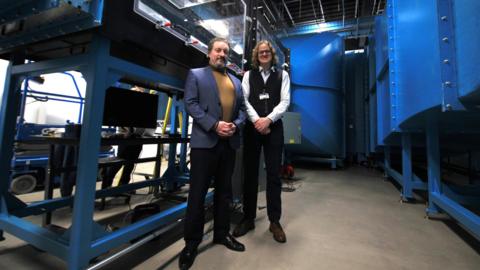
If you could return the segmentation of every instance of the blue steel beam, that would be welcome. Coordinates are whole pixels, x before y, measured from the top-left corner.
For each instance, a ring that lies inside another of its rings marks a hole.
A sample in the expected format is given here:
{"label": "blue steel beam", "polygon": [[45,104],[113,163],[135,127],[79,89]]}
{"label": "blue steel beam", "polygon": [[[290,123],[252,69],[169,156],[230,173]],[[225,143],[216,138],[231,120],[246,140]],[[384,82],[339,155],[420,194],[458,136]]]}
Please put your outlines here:
{"label": "blue steel beam", "polygon": [[[39,214],[55,210],[56,209],[70,205],[75,197],[61,197],[63,198],[58,198],[36,202],[32,203],[27,206],[23,208],[11,211],[11,215],[12,214],[18,217],[23,217],[28,216],[33,214],[31,213]],[[113,187],[96,191],[95,195],[95,199],[111,196],[124,193],[146,187],[158,185],[165,180],[161,179],[153,179],[121,186]]]}
{"label": "blue steel beam", "polygon": [[407,133],[402,133],[402,181],[402,200],[407,200],[413,198],[412,185],[413,176],[412,169],[412,151],[411,134]]}
{"label": "blue steel beam", "polygon": [[[19,76],[12,76],[10,63],[6,72],[6,78],[3,90],[0,96],[0,172],[9,172],[11,168],[11,162],[13,154],[12,149],[15,135],[16,119],[19,111],[20,97],[20,80]],[[10,177],[8,173],[0,173],[0,214],[4,215],[8,215],[7,204],[6,206],[5,196],[9,191]],[[1,229],[0,231],[0,238],[1,236]]]}
{"label": "blue steel beam", "polygon": [[56,234],[48,230],[16,217],[3,214],[0,214],[0,226],[5,229],[8,233],[13,235],[31,244],[40,249],[47,251],[53,255],[58,257],[62,259],[66,259],[68,253],[68,249],[67,245],[56,240],[60,237]]}
{"label": "blue steel beam", "polygon": [[421,181],[423,180],[416,175],[414,173],[413,176],[412,189],[417,190],[427,190],[428,186],[428,183],[425,181]]}
{"label": "blue steel beam", "polygon": [[73,56],[51,60],[49,60],[13,66],[12,71],[12,75],[24,75],[28,74],[30,77],[45,74],[58,72],[66,70],[78,70],[81,66],[86,64],[88,59],[86,55],[76,55],[78,56]]}
{"label": "blue steel beam", "polygon": [[100,148],[100,137],[106,88],[115,82],[107,82],[108,74],[107,61],[108,61],[110,42],[103,37],[96,35],[91,45],[91,49],[88,55],[89,60],[86,70],[82,70],[87,82],[83,127],[81,131],[77,172],[77,183],[75,193],[72,223],[69,245],[70,251],[69,253],[68,264],[69,269],[82,269],[86,267],[93,254],[90,250],[91,237],[84,237],[93,235],[93,213],[95,194],[95,189],[98,165],[98,155]]}
{"label": "blue steel beam", "polygon": [[144,80],[161,83],[167,87],[174,88],[179,90],[183,90],[184,82],[172,76],[162,73],[157,72],[152,70],[120,59],[115,57],[110,56],[108,59],[110,73],[123,76],[128,69],[129,75],[132,76],[132,75],[137,79]]}
{"label": "blue steel beam", "polygon": [[468,230],[478,239],[480,239],[480,217],[474,213],[463,207],[457,202],[437,192],[429,192],[429,200],[443,210],[449,215],[459,222],[463,226]]}
{"label": "blue steel beam", "polygon": [[[149,217],[135,223],[127,227],[118,230],[96,240],[91,244],[92,254],[101,254],[110,250],[115,247],[116,247],[137,237],[145,234],[174,221],[181,217],[186,211],[187,202],[186,202],[164,211],[160,214]],[[208,192],[204,203],[209,204],[213,202],[213,192]]]}
{"label": "blue steel beam", "polygon": [[[384,168],[390,170],[391,168],[391,164],[390,164],[391,159],[390,152],[390,146],[386,145],[384,148]],[[388,175],[388,172],[385,173]]]}
{"label": "blue steel beam", "polygon": [[[383,168],[385,171],[386,175],[387,175],[393,178],[399,185],[403,187],[403,178],[402,174],[391,168],[387,167],[383,164]],[[410,183],[412,190],[427,190],[427,183],[424,182],[417,176],[413,174],[413,179],[415,180]]]}
{"label": "blue steel beam", "polygon": [[440,211],[433,199],[435,194],[442,194],[441,188],[440,153],[439,136],[438,119],[432,114],[426,121],[426,129],[427,151],[428,177],[428,186],[429,200],[427,210],[427,215],[432,214],[438,213]]}

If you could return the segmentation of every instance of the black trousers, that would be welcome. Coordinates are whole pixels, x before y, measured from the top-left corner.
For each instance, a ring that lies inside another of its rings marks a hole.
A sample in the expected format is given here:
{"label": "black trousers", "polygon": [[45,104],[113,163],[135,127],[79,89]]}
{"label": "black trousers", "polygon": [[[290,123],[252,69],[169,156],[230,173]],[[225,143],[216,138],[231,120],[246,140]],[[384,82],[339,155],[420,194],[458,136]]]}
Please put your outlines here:
{"label": "black trousers", "polygon": [[[59,145],[55,145],[54,148],[53,158],[52,165],[55,169],[62,169],[67,167],[76,166],[77,164],[78,152],[78,148],[75,146]],[[72,196],[73,188],[76,182],[76,171],[69,170],[62,173],[56,173],[56,176],[60,176],[60,188],[61,196],[63,197]]]}
{"label": "black trousers", "polygon": [[195,247],[199,245],[202,239],[205,220],[204,206],[205,198],[213,176],[214,180],[214,238],[224,238],[230,229],[230,217],[229,206],[231,201],[232,195],[231,179],[235,162],[235,150],[231,148],[228,140],[221,140],[213,148],[203,149],[197,148],[191,149],[190,156],[191,165],[190,172],[190,183],[184,231],[184,239],[187,246]]}
{"label": "black trousers", "polygon": [[[143,145],[119,145],[118,150],[117,157],[129,161],[137,160],[142,150]],[[121,169],[122,165],[116,165],[110,166],[105,168],[102,175],[102,188],[106,188],[111,186],[114,178],[118,171]],[[119,185],[124,185],[129,183],[131,178],[131,174],[134,168],[135,164],[133,163],[127,163],[129,164],[124,164],[124,168],[122,172],[121,177],[119,181]]]}
{"label": "black trousers", "polygon": [[271,131],[268,135],[263,135],[259,133],[251,122],[247,122],[244,132],[244,168],[243,199],[243,204],[244,218],[249,219],[255,219],[257,206],[258,183],[258,179],[260,152],[263,146],[265,161],[267,180],[266,194],[267,204],[267,211],[270,222],[279,222],[281,215],[281,189],[282,185],[280,177],[280,173],[282,154],[284,142],[283,127],[282,121],[278,120],[270,126]]}

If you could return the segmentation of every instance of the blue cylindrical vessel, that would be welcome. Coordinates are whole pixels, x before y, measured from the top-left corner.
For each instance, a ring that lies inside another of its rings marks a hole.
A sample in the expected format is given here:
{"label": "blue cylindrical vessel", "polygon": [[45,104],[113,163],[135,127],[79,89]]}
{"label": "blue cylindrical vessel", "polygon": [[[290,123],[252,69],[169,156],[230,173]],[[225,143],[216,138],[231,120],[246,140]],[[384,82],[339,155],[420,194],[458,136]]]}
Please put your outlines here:
{"label": "blue cylindrical vessel", "polygon": [[344,50],[343,39],[338,35],[331,33],[319,33],[321,34],[307,35],[282,39],[283,44],[291,50],[291,104],[290,111],[301,113],[302,137],[301,145],[287,145],[286,149],[293,155],[315,157],[344,157],[344,120],[343,73],[342,69]]}

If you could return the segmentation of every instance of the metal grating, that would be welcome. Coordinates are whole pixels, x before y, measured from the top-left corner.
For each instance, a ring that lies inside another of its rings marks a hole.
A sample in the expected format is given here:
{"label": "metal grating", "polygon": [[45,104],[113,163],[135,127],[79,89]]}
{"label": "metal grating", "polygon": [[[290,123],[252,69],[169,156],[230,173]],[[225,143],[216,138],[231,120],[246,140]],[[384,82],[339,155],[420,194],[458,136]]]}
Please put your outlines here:
{"label": "metal grating", "polygon": [[262,0],[257,3],[264,9],[263,14],[271,21],[284,27],[292,27],[336,21],[342,21],[375,15],[382,13],[385,7],[386,0],[280,0],[274,1]]}

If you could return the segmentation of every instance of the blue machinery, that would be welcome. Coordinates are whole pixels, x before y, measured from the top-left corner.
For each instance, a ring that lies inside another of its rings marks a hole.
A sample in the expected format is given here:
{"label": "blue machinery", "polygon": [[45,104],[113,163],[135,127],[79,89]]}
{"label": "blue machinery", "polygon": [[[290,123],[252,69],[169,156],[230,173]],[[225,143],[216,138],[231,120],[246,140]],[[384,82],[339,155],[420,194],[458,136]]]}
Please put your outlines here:
{"label": "blue machinery", "polygon": [[[411,1],[389,0],[386,7],[386,15],[376,18],[374,45],[370,44],[369,53],[370,62],[375,60],[376,68],[371,65],[370,90],[370,111],[376,113],[370,115],[370,152],[383,147],[385,156],[384,168],[386,173],[400,184],[402,201],[412,199],[414,190],[425,190],[428,194],[427,216],[443,212],[456,220],[475,236],[480,239],[480,217],[469,209],[480,206],[480,190],[478,186],[447,184],[441,177],[441,154],[451,151],[465,151],[479,149],[478,137],[480,132],[480,77],[477,70],[480,65],[480,56],[478,49],[480,42],[478,31],[480,20],[476,14],[480,7],[480,1],[443,0]],[[427,170],[427,180],[423,180],[412,171],[412,150],[414,146],[426,148]],[[400,173],[393,169],[390,162],[391,153],[393,146],[401,146],[402,169]]]}
{"label": "blue machinery", "polygon": [[[478,185],[453,183],[441,180],[442,155],[461,153],[479,149],[480,121],[480,77],[477,70],[480,65],[480,37],[478,33],[480,20],[476,13],[480,8],[480,1],[444,0],[387,0],[386,14],[375,18],[375,35],[371,37],[367,51],[369,75],[368,85],[354,87],[355,97],[349,97],[364,105],[353,108],[357,127],[353,139],[349,138],[350,145],[355,140],[352,152],[371,154],[384,154],[383,166],[386,174],[394,179],[401,187],[401,201],[413,199],[415,190],[425,191],[428,195],[427,217],[438,213],[447,213],[480,240],[480,218],[472,208],[480,207],[480,189]],[[328,63],[329,55],[322,48],[321,34],[314,36],[287,37],[283,39],[287,47],[291,47],[292,69],[292,110],[302,111],[302,120],[311,119],[302,125],[304,132],[302,142],[307,141],[313,145],[308,151],[329,149],[333,144],[322,145],[326,136],[338,129],[328,124],[324,130],[312,132],[315,136],[310,136],[308,131],[324,125],[310,124],[318,121],[313,115],[319,119],[341,114],[341,106],[325,109],[338,103],[324,98],[305,98],[299,95],[313,95],[313,91],[298,92],[299,88],[312,88],[312,81],[321,80],[326,73],[334,72],[338,64]],[[346,55],[346,72],[361,72],[364,56]],[[425,176],[414,170],[413,150],[416,156],[424,157],[427,164]],[[288,32],[294,35],[322,29],[318,26],[295,28]],[[401,170],[397,170],[392,158],[397,152],[400,148]],[[334,84],[316,83],[331,92],[342,87]],[[346,81],[346,87],[351,88],[363,83],[361,78],[357,81]],[[357,74],[346,74],[347,80],[357,80]],[[338,134],[332,137],[339,141],[343,138]],[[323,29],[336,31],[335,23],[330,23],[333,29]],[[337,76],[331,75],[326,78],[332,80]],[[418,153],[418,149],[424,149],[425,153]],[[315,58],[322,60],[313,64]],[[366,93],[356,93],[362,90]]]}
{"label": "blue machinery", "polygon": [[309,35],[285,38],[281,41],[291,49],[291,100],[290,111],[301,113],[302,131],[302,143],[298,145],[287,145],[286,150],[292,155],[316,159],[326,157],[333,168],[336,168],[337,158],[344,158],[345,154],[344,123],[344,97],[342,79],[342,66],[344,55],[343,39],[334,33],[324,33],[317,35]]}
{"label": "blue machinery", "polygon": [[[16,114],[12,113],[16,111],[15,105],[19,99],[15,94],[24,76],[30,76],[72,69],[78,69],[83,73],[87,81],[87,86],[83,127],[80,140],[80,147],[77,178],[77,187],[73,200],[74,204],[72,225],[69,231],[69,240],[11,214],[21,209],[12,206],[7,183],[9,182],[8,175],[3,174],[1,180],[1,205],[0,225],[2,229],[54,255],[67,261],[70,269],[80,269],[86,267],[90,259],[103,253],[119,245],[142,235],[179,218],[183,209],[179,207],[136,223],[110,234],[106,234],[103,229],[92,220],[95,196],[95,185],[97,174],[97,159],[100,145],[101,117],[97,112],[103,110],[103,101],[106,87],[113,84],[127,74],[137,76],[146,80],[163,82],[173,85],[180,86],[180,82],[156,72],[110,56],[108,51],[109,41],[100,36],[96,36],[92,44],[92,49],[88,54],[60,59],[41,61],[32,64],[16,65],[10,66],[7,73],[9,80],[6,85],[2,98],[1,153],[1,167],[2,171],[8,171],[10,163],[7,158],[11,156],[11,148],[14,136]],[[23,206],[24,215],[38,214],[40,209],[46,208],[52,210],[60,206],[63,199],[53,199],[33,205]],[[143,186],[159,184],[160,179],[147,181],[138,187],[131,185],[130,190]]]}
{"label": "blue machinery", "polygon": [[[169,168],[162,177],[125,186],[95,191],[101,137],[102,113],[106,89],[119,81],[167,92],[175,101],[171,114],[171,133],[175,133],[177,110],[183,110],[179,101],[183,84],[182,74],[189,68],[204,65],[205,57],[201,47],[180,27],[181,35],[170,29],[162,30],[165,25],[154,25],[131,10],[140,2],[156,4],[151,1],[101,1],[64,1],[52,0],[30,1],[14,1],[0,0],[0,16],[2,35],[0,39],[0,57],[10,60],[5,87],[0,95],[0,171],[9,172],[15,135],[16,118],[19,112],[21,82],[29,77],[49,73],[76,70],[82,73],[87,84],[77,167],[77,182],[75,195],[71,197],[50,199],[27,205],[9,193],[9,174],[0,173],[0,239],[5,231],[45,251],[66,261],[69,269],[85,269],[92,258],[177,220],[184,214],[186,202],[177,206],[110,233],[92,219],[95,199],[145,187],[163,184],[167,191],[174,189],[187,181],[186,158],[186,144],[182,143],[179,167],[175,163],[176,146],[178,142],[185,142],[188,124],[185,112],[182,121],[182,134],[180,138],[169,138],[164,141],[170,144]],[[63,234],[59,234],[25,220],[21,217],[48,213],[73,203],[73,213],[71,227]],[[36,61],[25,64],[25,59]],[[211,193],[207,198],[207,202],[212,200]],[[172,12],[179,18],[179,12]],[[206,31],[199,36],[205,37]],[[157,164],[156,171],[160,169]]]}

